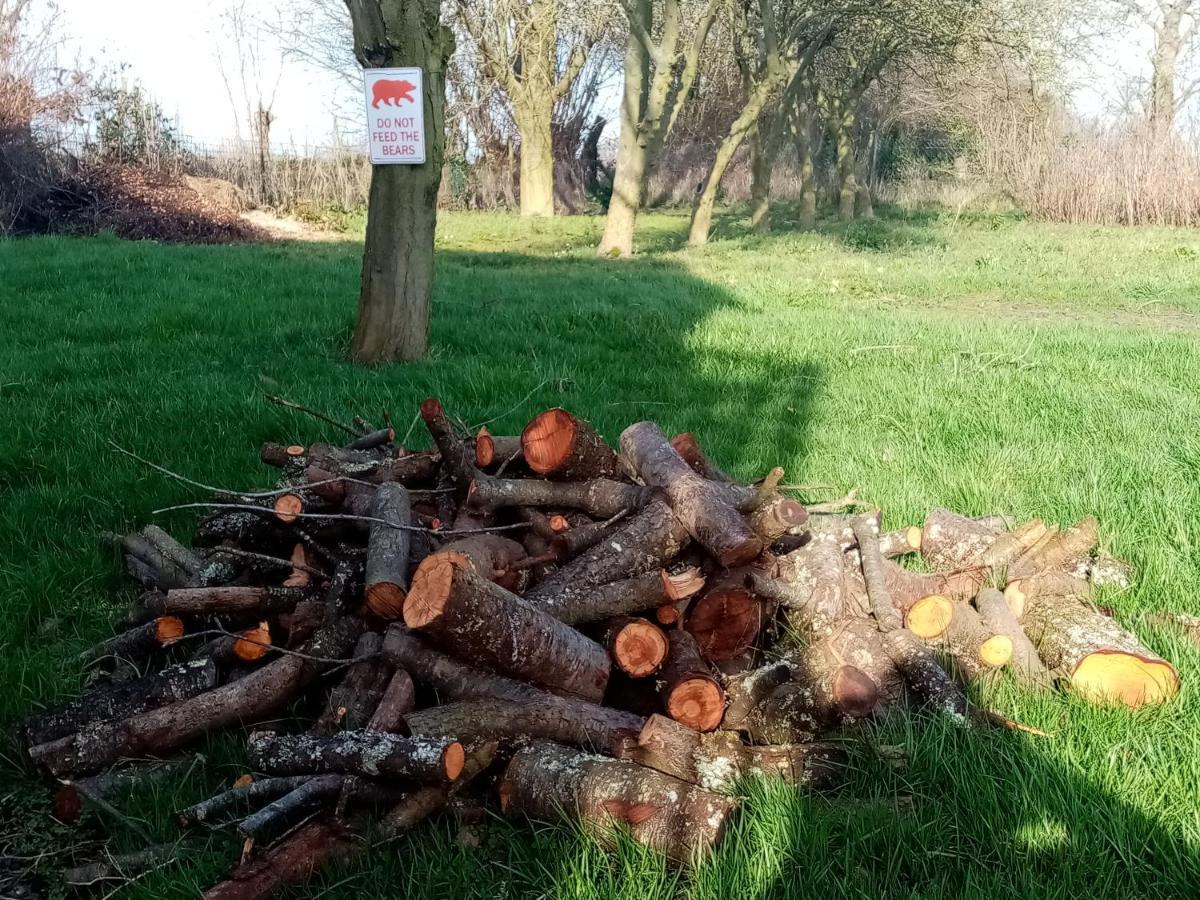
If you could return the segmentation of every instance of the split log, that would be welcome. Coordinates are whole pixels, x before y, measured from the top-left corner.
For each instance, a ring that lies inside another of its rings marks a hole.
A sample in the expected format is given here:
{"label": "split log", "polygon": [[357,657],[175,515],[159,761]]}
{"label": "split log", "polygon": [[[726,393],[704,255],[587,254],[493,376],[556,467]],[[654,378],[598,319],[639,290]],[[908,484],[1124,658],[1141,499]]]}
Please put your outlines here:
{"label": "split log", "polygon": [[534,605],[478,575],[451,553],[440,553],[426,558],[416,573],[403,609],[406,626],[422,630],[458,655],[550,689],[594,701],[601,699],[610,671],[608,656],[602,647]]}
{"label": "split log", "polygon": [[1174,666],[1148,650],[1135,635],[1123,628],[1112,618],[1103,615],[1074,597],[1040,595],[1025,609],[1022,624],[1044,663],[1083,697],[1098,703],[1121,703],[1132,708],[1168,700],[1179,691],[1179,675]]}
{"label": "split log", "polygon": [[177,616],[204,616],[248,614],[273,614],[292,610],[300,602],[314,598],[316,594],[312,589],[304,587],[236,586],[184,588],[170,590],[162,598],[159,610],[162,614]]}
{"label": "split log", "polygon": [[126,659],[140,659],[176,642],[183,637],[185,629],[182,620],[174,616],[160,616],[154,620],[119,633],[84,652],[79,658],[85,662],[94,662],[110,657]]}
{"label": "split log", "polygon": [[975,563],[998,537],[999,531],[993,522],[966,517],[942,508],[935,508],[928,513],[921,537],[921,552],[926,561],[936,570],[951,571],[961,569]]}
{"label": "split log", "polygon": [[560,568],[524,595],[526,600],[540,605],[557,596],[556,605],[573,604],[578,596],[587,594],[592,588],[660,569],[677,555],[688,542],[688,532],[664,501],[656,499],[647,504],[638,514],[630,518],[605,541]]}
{"label": "split log", "polygon": [[655,714],[649,718],[633,744],[622,752],[621,757],[715,792],[726,793],[733,789],[738,778],[748,774],[777,775],[790,784],[818,789],[830,786],[843,771],[846,758],[846,752],[831,744],[798,744],[746,747],[736,736],[726,732],[701,734],[665,716]]}
{"label": "split log", "polygon": [[672,718],[697,731],[712,731],[721,723],[725,703],[724,690],[701,656],[695,640],[687,631],[673,630],[668,633],[669,652],[658,679],[659,694],[666,712]]}
{"label": "split log", "polygon": [[341,775],[319,775],[310,777],[292,791],[266,805],[242,820],[238,827],[239,832],[255,845],[269,845],[336,802],[346,779]]}
{"label": "split log", "polygon": [[543,705],[493,698],[462,701],[428,708],[411,714],[406,720],[414,735],[450,736],[465,744],[486,740],[500,740],[507,744],[528,742],[532,740],[550,740],[609,755],[636,734],[642,721],[641,717],[625,714],[621,720],[625,727],[613,728],[607,720],[615,718],[600,707],[580,701]]}
{"label": "split log", "polygon": [[501,806],[505,813],[550,821],[576,818],[588,832],[606,841],[614,840],[614,826],[627,826],[631,837],[677,862],[690,863],[707,855],[720,843],[737,802],[632,762],[590,756],[555,744],[539,743],[519,751],[509,764],[500,787]]}
{"label": "split log", "polygon": [[1060,572],[1045,573],[1009,581],[1004,592],[1005,600],[1018,621],[1023,621],[1026,609],[1041,597],[1073,597],[1085,602],[1090,600],[1091,590],[1088,582],[1069,574]]}
{"label": "split log", "polygon": [[563,593],[550,593],[545,589],[532,591],[524,596],[546,612],[565,623],[579,625],[644,611],[687,598],[702,588],[705,582],[698,569],[690,568],[673,575],[664,569],[658,569],[610,583],[584,589],[567,588]]}
{"label": "split log", "polygon": [[947,714],[957,721],[965,723],[968,712],[968,706],[966,696],[945,670],[938,663],[929,647],[912,632],[906,629],[898,629],[883,635],[888,654],[903,677],[910,691],[920,699],[926,706]]}
{"label": "split log", "polygon": [[365,594],[366,604],[374,614],[386,620],[394,620],[401,616],[409,580],[412,517],[408,491],[400,484],[388,483],[378,486],[370,506],[370,517],[379,520],[371,524],[368,538],[365,575]]}
{"label": "split log", "polygon": [[613,478],[619,474],[618,460],[612,449],[595,431],[589,423],[560,408],[554,408],[538,414],[527,424],[520,437],[523,456],[530,469],[538,474],[568,481],[579,481],[601,477]]}
{"label": "split log", "polygon": [[643,618],[622,617],[607,622],[602,631],[601,643],[608,651],[614,663],[629,676],[636,678],[651,675],[659,669],[667,655],[668,645],[666,636],[656,625]]}
{"label": "split log", "polygon": [[211,660],[197,660],[165,668],[158,672],[130,681],[94,689],[65,704],[29,718],[20,727],[25,746],[44,744],[70,735],[100,722],[118,720],[142,714],[178,701],[186,700],[215,687],[218,677],[216,665]]}
{"label": "split log", "polygon": [[577,482],[551,482],[532,479],[507,479],[477,473],[469,490],[468,501],[477,508],[494,509],[507,507],[568,508],[578,509],[596,517],[606,519],[626,511],[634,511],[644,506],[652,494],[644,487],[605,478],[599,478]]}
{"label": "split log", "polygon": [[180,826],[187,827],[198,825],[215,826],[239,819],[249,813],[293,792],[312,778],[310,774],[241,780],[229,789],[180,811],[177,816]]}
{"label": "split log", "polygon": [[367,730],[391,733],[399,733],[406,727],[405,718],[415,707],[415,690],[411,676],[404,668],[397,668],[393,673],[373,714],[366,726]]}
{"label": "split log", "polygon": [[982,588],[976,599],[976,606],[985,627],[994,634],[1006,637],[1010,642],[1012,649],[1009,671],[1023,684],[1034,687],[1048,687],[1052,680],[1049,672],[1041,661],[1036,649],[1000,591],[993,588]]}
{"label": "split log", "polygon": [[353,645],[356,635],[350,622],[317,633],[306,657],[291,655],[283,656],[236,681],[183,700],[123,719],[89,726],[74,734],[29,748],[29,755],[36,764],[55,776],[96,771],[110,765],[120,758],[169,753],[215,729],[258,720],[283,708],[313,680],[327,664],[316,660],[344,655]]}
{"label": "split log", "polygon": [[462,744],[445,737],[411,737],[368,731],[345,731],[331,736],[320,736],[311,734],[281,735],[271,732],[256,732],[248,740],[248,751],[255,767],[271,775],[315,774],[348,774],[396,778],[429,782],[453,782],[462,771],[465,755]]}
{"label": "split log", "polygon": [[808,510],[797,501],[783,497],[773,497],[748,514],[747,521],[752,531],[756,533],[766,546],[793,529],[803,526],[808,520]]}
{"label": "split log", "polygon": [[620,445],[622,455],[646,485],[662,490],[668,497],[672,510],[695,540],[707,549],[723,566],[732,567],[745,564],[756,558],[763,548],[763,541],[752,531],[719,486],[700,477],[671,446],[662,430],[654,422],[641,422],[628,427],[621,435]]}
{"label": "split log", "polygon": [[425,643],[414,633],[397,624],[388,629],[384,644],[384,656],[392,664],[409,672],[415,679],[436,691],[443,700],[499,700],[552,714],[559,720],[574,722],[581,738],[570,742],[601,749],[613,746],[622,735],[639,730],[644,721],[642,717],[613,708],[561,697],[524,683],[485,671],[451,658]]}
{"label": "split log", "polygon": [[734,484],[735,480],[713,464],[703,451],[694,434],[686,431],[675,436],[671,440],[671,445],[690,467],[703,477],[711,481]]}
{"label": "split log", "polygon": [[684,628],[696,639],[701,655],[710,662],[718,662],[734,658],[755,644],[764,621],[763,603],[745,587],[747,572],[734,570],[709,585],[706,590],[691,602]]}
{"label": "split log", "polygon": [[440,552],[444,554],[456,554],[456,561],[465,565],[481,577],[494,582],[510,592],[520,592],[527,580],[526,552],[521,544],[496,534],[483,534],[456,540],[444,546]]}
{"label": "split log", "polygon": [[1009,578],[1016,580],[1029,577],[1039,573],[1068,572],[1080,568],[1085,572],[1090,555],[1098,540],[1096,519],[1090,516],[1083,519],[1065,531],[1060,531],[1036,550],[1021,557],[1009,570]]}
{"label": "split log", "polygon": [[485,425],[480,429],[476,436],[474,445],[475,457],[475,465],[482,470],[497,465],[523,461],[521,441],[520,436],[497,436],[492,434]]}
{"label": "split log", "polygon": [[352,654],[357,661],[348,668],[342,681],[330,691],[324,710],[312,729],[316,735],[329,735],[339,731],[357,731],[367,727],[390,679],[390,673],[380,657],[383,639],[377,632],[369,632],[360,637]]}
{"label": "split log", "polygon": [[975,609],[964,603],[955,604],[950,623],[944,632],[936,641],[935,645],[946,650],[960,675],[967,681],[973,681],[985,671],[1005,666],[1011,659],[1014,649],[1013,640],[1007,635],[999,633],[986,625],[981,616]]}

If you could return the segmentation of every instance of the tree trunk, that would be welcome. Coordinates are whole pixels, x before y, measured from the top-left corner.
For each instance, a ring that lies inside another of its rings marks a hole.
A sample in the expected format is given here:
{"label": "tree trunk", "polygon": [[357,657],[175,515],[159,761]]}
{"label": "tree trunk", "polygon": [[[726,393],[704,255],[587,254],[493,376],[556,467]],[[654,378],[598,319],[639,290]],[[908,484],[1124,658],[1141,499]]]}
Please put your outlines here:
{"label": "tree trunk", "polygon": [[548,90],[544,92],[526,91],[531,95],[513,104],[513,111],[520,137],[520,212],[522,216],[554,216],[554,194],[552,132],[553,94]]}
{"label": "tree trunk", "polygon": [[[636,217],[642,203],[647,173],[648,152],[645,138],[640,131],[650,79],[650,61],[648,52],[631,28],[627,34],[623,72],[623,93],[620,111],[620,134],[611,194],[606,217],[605,228],[597,254],[603,257],[627,258],[633,255],[633,237]],[[636,14],[642,15],[647,31],[651,27],[649,2],[638,2]]]}
{"label": "tree trunk", "polygon": [[374,363],[422,359],[426,354],[432,293],[437,195],[440,183],[445,139],[445,67],[453,48],[453,34],[441,24],[439,4],[433,0],[407,0],[397,3],[384,3],[380,0],[349,0],[356,56],[364,67],[419,66],[423,71],[423,107],[427,157],[421,165],[378,165],[373,167],[357,321],[351,347],[351,356],[359,362]]}
{"label": "tree trunk", "polygon": [[801,183],[800,212],[800,225],[803,230],[815,229],[817,208],[815,170],[812,134],[812,126],[806,113],[800,112],[798,116],[797,138],[796,143]]}
{"label": "tree trunk", "polygon": [[857,187],[855,175],[854,133],[855,117],[853,112],[842,111],[839,105],[832,117],[837,157],[837,169],[839,185],[839,218],[844,222],[852,221],[854,216]]}
{"label": "tree trunk", "polygon": [[750,223],[754,232],[760,234],[770,233],[770,190],[774,157],[770,147],[771,142],[764,134],[761,125],[754,133],[751,143],[751,194]]}
{"label": "tree trunk", "polygon": [[1179,57],[1183,49],[1184,31],[1184,21],[1195,0],[1170,0],[1162,5],[1162,20],[1155,29],[1149,104],[1149,118],[1151,126],[1155,133],[1161,136],[1169,135],[1173,131],[1176,109],[1176,82]]}

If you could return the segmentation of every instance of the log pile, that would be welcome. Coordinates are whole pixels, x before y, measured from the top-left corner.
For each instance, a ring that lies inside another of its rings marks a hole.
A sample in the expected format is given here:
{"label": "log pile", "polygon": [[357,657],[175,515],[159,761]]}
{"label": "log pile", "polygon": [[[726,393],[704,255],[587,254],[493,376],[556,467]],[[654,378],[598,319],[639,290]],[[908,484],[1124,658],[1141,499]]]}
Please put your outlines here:
{"label": "log pile", "polygon": [[[589,423],[561,408],[540,413],[516,436],[457,430],[437,399],[419,408],[433,448],[415,452],[396,445],[394,430],[361,426],[346,446],[263,444],[259,458],[281,473],[278,488],[254,493],[215,492],[187,547],[156,526],[114,540],[143,592],[116,634],[80,658],[104,673],[87,695],[25,721],[22,736],[30,761],[67,792],[136,759],[166,759],[218,728],[245,730],[249,771],[225,792],[179,813],[182,827],[235,827],[244,839],[243,860],[210,898],[261,897],[356,847],[367,835],[393,835],[411,828],[465,790],[488,793],[506,814],[553,820],[566,815],[607,840],[618,827],[677,862],[693,862],[717,846],[737,808],[737,779],[764,772],[813,789],[835,784],[856,724],[905,705],[922,706],[962,721],[1016,724],[968,704],[964,684],[1006,672],[1036,690],[1060,682],[1089,700],[1132,706],[1165,701],[1179,690],[1178,672],[1090,602],[1091,585],[1129,578],[1127,567],[1096,551],[1096,522],[1088,518],[1068,528],[932,510],[924,522],[888,532],[879,515],[805,506],[781,488],[778,468],[754,484],[740,484],[711,463],[691,433],[670,438],[652,421],[631,424],[614,449]],[[77,817],[81,800],[72,793],[58,807]]]}

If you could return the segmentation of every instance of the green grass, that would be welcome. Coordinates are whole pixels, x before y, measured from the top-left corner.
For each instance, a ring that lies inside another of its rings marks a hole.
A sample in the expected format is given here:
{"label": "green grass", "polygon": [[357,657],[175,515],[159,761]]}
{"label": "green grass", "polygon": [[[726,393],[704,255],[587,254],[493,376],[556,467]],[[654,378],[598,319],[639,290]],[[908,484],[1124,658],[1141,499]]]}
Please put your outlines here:
{"label": "green grass", "polygon": [[[931,505],[1068,522],[1096,513],[1105,545],[1137,566],[1136,586],[1103,600],[1181,670],[1183,693],[1166,707],[1132,712],[1092,707],[1064,695],[1029,696],[1001,683],[981,698],[1051,737],[959,730],[919,718],[893,717],[873,728],[846,790],[817,800],[774,785],[754,786],[736,833],[710,865],[681,875],[632,845],[612,856],[570,830],[493,824],[481,849],[462,848],[445,820],[321,874],[300,895],[516,897],[810,897],[1194,896],[1200,872],[1200,651],[1176,633],[1141,625],[1140,613],[1161,608],[1200,613],[1200,319],[1200,237],[1195,232],[1044,226],[1009,217],[955,218],[913,213],[814,234],[748,235],[741,219],[722,220],[708,249],[681,250],[686,220],[670,214],[643,218],[638,259],[613,263],[591,257],[602,222],[585,217],[530,224],[502,214],[443,216],[430,360],[417,365],[364,369],[345,362],[360,261],[356,241],[296,246],[184,247],[59,237],[0,244],[0,720],[10,720],[81,687],[76,652],[105,635],[132,594],[97,532],[137,527],[158,507],[194,499],[193,492],[110,452],[110,440],[207,483],[241,488],[270,482],[255,453],[260,441],[335,438],[320,424],[262,402],[267,389],[345,418],[390,409],[403,429],[421,398],[435,394],[468,422],[499,416],[493,431],[514,431],[537,409],[561,403],[590,418],[611,439],[630,421],[653,417],[669,431],[694,430],[721,465],[748,479],[780,463],[792,482],[829,484],[831,495],[856,487],[896,525],[918,522]],[[109,833],[119,848],[140,843],[131,825],[89,813],[79,833],[48,823],[46,790],[34,786],[7,750],[0,818],[12,853],[25,856]],[[177,837],[170,812],[239,773],[237,742],[217,739],[202,775],[122,804],[159,841]],[[156,872],[124,891],[131,896],[193,896],[236,858],[235,840],[202,836],[184,865]],[[895,770],[869,751],[871,745],[904,745],[908,766]],[[64,856],[7,864],[52,873]],[[186,535],[190,520],[180,513],[159,520]]]}

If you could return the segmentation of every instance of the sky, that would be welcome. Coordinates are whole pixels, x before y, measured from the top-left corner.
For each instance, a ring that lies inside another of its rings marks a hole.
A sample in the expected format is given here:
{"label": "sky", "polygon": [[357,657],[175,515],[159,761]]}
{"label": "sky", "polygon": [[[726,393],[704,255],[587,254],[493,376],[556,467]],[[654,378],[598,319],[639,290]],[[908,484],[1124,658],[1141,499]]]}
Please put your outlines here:
{"label": "sky", "polygon": [[[142,82],[183,134],[206,144],[237,137],[235,120],[218,57],[224,59],[226,71],[236,68],[234,45],[222,25],[222,15],[234,0],[192,0],[186,4],[149,0],[56,0],[67,36],[68,52],[97,68],[124,66],[125,77]],[[279,46],[263,45],[264,82],[276,88],[271,142],[279,146],[312,147],[328,146],[333,140],[336,109],[353,116],[356,101],[337,77],[294,60],[281,60]],[[1073,98],[1077,109],[1088,116],[1103,116],[1115,106],[1121,85],[1147,61],[1145,35],[1120,35],[1099,48],[1092,63],[1076,67],[1071,77],[1078,86]],[[239,0],[248,13],[269,19],[286,13],[290,0]],[[343,133],[358,131],[362,122],[342,120],[340,127]]]}

